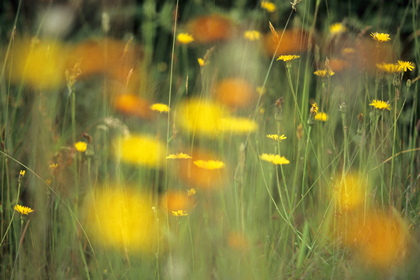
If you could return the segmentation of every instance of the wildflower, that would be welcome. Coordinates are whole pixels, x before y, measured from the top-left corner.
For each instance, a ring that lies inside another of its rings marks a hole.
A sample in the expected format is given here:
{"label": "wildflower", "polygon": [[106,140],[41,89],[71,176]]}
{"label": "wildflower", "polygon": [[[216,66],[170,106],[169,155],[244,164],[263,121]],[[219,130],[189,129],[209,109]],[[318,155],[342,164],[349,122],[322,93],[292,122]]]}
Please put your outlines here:
{"label": "wildflower", "polygon": [[26,172],[26,170],[20,170],[19,176],[20,175],[21,177],[25,176]]}
{"label": "wildflower", "polygon": [[310,113],[314,116],[316,116],[318,113],[319,108],[318,107],[317,103],[314,102],[311,106]]}
{"label": "wildflower", "polygon": [[254,121],[249,119],[243,118],[237,118],[232,117],[228,118],[221,118],[219,121],[218,128],[220,131],[234,133],[246,133],[253,132],[258,128],[258,124]]}
{"label": "wildflower", "polygon": [[191,188],[187,190],[187,195],[190,196],[194,196],[196,193],[196,189],[195,188]]}
{"label": "wildflower", "polygon": [[385,110],[385,109],[390,111],[391,109],[391,107],[389,103],[384,101],[378,100],[374,100],[368,105],[371,106],[377,109],[381,110]]}
{"label": "wildflower", "polygon": [[271,154],[269,154],[264,153],[260,155],[260,159],[265,161],[270,162],[276,165],[279,165],[288,164],[291,162],[288,160],[283,156]]}
{"label": "wildflower", "polygon": [[228,236],[227,239],[227,243],[230,248],[238,250],[244,250],[248,248],[249,248],[249,241],[246,235],[240,232],[232,231],[231,231]]}
{"label": "wildflower", "polygon": [[194,41],[194,37],[190,34],[186,33],[181,33],[177,35],[177,41],[182,44],[189,44]]}
{"label": "wildflower", "polygon": [[29,208],[30,207],[22,206],[17,204],[17,205],[14,206],[14,210],[15,210],[22,215],[27,215],[32,212],[33,212],[33,209]]}
{"label": "wildflower", "polygon": [[400,64],[390,63],[379,63],[381,64],[376,64],[377,68],[382,71],[390,73],[399,73],[405,71],[402,69],[404,69]]}
{"label": "wildflower", "polygon": [[207,65],[207,63],[204,59],[200,58],[197,59],[198,64],[202,67],[206,65]]}
{"label": "wildflower", "polygon": [[152,117],[150,106],[151,106],[149,102],[134,94],[118,94],[113,101],[113,105],[116,109],[122,113],[135,116],[140,118],[149,119]]}
{"label": "wildflower", "polygon": [[176,211],[172,211],[172,215],[175,216],[179,217],[182,216],[187,216],[188,214],[188,212],[184,210],[178,210]]}
{"label": "wildflower", "polygon": [[368,190],[368,186],[364,177],[359,174],[355,173],[349,173],[344,176],[337,179],[339,180],[334,192],[333,196],[337,206],[340,211],[345,211],[356,210],[360,208],[365,206],[366,199],[366,195]]}
{"label": "wildflower", "polygon": [[314,72],[314,74],[320,77],[329,77],[334,75],[336,73],[331,70],[318,70]]}
{"label": "wildflower", "polygon": [[191,159],[192,157],[190,155],[182,153],[177,153],[179,154],[171,154],[166,157],[166,159]]}
{"label": "wildflower", "polygon": [[82,153],[86,151],[87,149],[87,143],[82,141],[79,141],[75,143],[74,146],[77,151]]}
{"label": "wildflower", "polygon": [[281,60],[286,62],[296,59],[301,57],[298,55],[282,55],[278,57],[277,60]]}
{"label": "wildflower", "polygon": [[259,31],[255,30],[247,30],[246,32],[245,30],[243,37],[244,35],[244,38],[250,41],[255,41],[260,39],[261,37],[261,33]]}
{"label": "wildflower", "polygon": [[270,134],[266,135],[266,137],[277,141],[281,141],[287,139],[287,137],[283,134],[284,135],[273,134]]}
{"label": "wildflower", "polygon": [[162,196],[161,201],[162,208],[169,212],[175,211],[179,209],[188,210],[192,209],[195,203],[193,198],[192,198],[183,192],[179,191],[169,190]]}
{"label": "wildflower", "polygon": [[165,112],[169,112],[170,110],[170,109],[166,104],[156,103],[154,105],[153,103],[150,107],[151,110],[161,112],[159,113]]}
{"label": "wildflower", "polygon": [[125,252],[131,252],[154,253],[159,243],[159,236],[161,236],[162,224],[158,223],[160,214],[153,211],[153,206],[150,194],[138,192],[134,187],[129,186],[113,185],[108,186],[98,187],[95,193],[87,198],[84,209],[85,214],[85,226],[89,237],[97,243],[105,248],[116,249]]}
{"label": "wildflower", "polygon": [[260,5],[262,9],[266,10],[267,12],[271,13],[275,12],[277,7],[276,6],[274,3],[267,1],[262,1]]}
{"label": "wildflower", "polygon": [[153,168],[160,168],[163,164],[163,160],[165,159],[166,151],[166,145],[154,137],[146,135],[135,134],[127,137],[121,137],[115,139],[113,145],[114,151],[114,155],[119,159],[124,162]]}
{"label": "wildflower", "polygon": [[285,30],[273,31],[264,36],[264,44],[266,52],[269,56],[273,56],[286,55],[299,53],[307,51],[310,49],[310,43],[311,39],[310,34],[300,29],[291,29],[289,30]]}
{"label": "wildflower", "polygon": [[410,71],[414,70],[415,66],[414,63],[407,61],[402,61],[398,60],[398,64],[402,69],[402,71],[406,72],[407,70]]}
{"label": "wildflower", "polygon": [[193,19],[187,23],[187,29],[192,35],[194,39],[197,43],[209,43],[229,39],[236,28],[230,19],[217,14],[213,14],[209,15],[203,16]]}
{"label": "wildflower", "polygon": [[374,32],[369,35],[375,40],[379,42],[386,42],[391,40],[390,35],[386,33],[382,33]]}
{"label": "wildflower", "polygon": [[262,87],[257,87],[256,90],[259,95],[261,95],[265,94],[266,90],[266,88],[261,86]]}
{"label": "wildflower", "polygon": [[49,165],[49,169],[53,170],[57,168],[58,167],[58,163],[53,163]]}
{"label": "wildflower", "polygon": [[241,108],[245,108],[253,104],[256,97],[255,87],[251,83],[245,79],[241,78],[225,78],[218,82],[213,89],[213,93],[217,101],[226,105],[233,109]]}
{"label": "wildflower", "polygon": [[215,170],[223,168],[225,165],[222,161],[216,160],[198,160],[193,162],[196,167],[197,165],[197,167],[209,170]]}
{"label": "wildflower", "polygon": [[324,121],[324,122],[328,120],[329,116],[325,113],[323,112],[319,112],[315,115],[314,119],[320,121]]}
{"label": "wildflower", "polygon": [[346,32],[347,30],[347,28],[341,23],[335,23],[331,25],[330,24],[329,30],[332,35],[340,34]]}

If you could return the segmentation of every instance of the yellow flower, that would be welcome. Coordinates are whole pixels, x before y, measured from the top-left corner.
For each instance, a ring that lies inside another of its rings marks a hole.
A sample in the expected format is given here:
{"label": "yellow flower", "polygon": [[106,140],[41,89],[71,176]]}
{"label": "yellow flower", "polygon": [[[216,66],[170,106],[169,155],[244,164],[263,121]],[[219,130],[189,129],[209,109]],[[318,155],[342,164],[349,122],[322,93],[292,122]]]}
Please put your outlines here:
{"label": "yellow flower", "polygon": [[262,95],[266,93],[266,88],[261,86],[262,87],[257,87],[256,90],[259,95]]}
{"label": "yellow flower", "polygon": [[299,58],[301,57],[298,55],[282,55],[278,57],[277,60],[281,60],[286,62],[289,61]]}
{"label": "yellow flower", "polygon": [[356,173],[348,173],[343,177],[338,178],[339,181],[337,185],[334,190],[333,196],[339,211],[359,210],[361,207],[365,207],[366,197],[368,190],[368,186],[366,182],[365,178]]}
{"label": "yellow flower", "polygon": [[322,112],[318,112],[315,116],[314,118],[315,120],[324,121],[324,122],[328,120],[329,116],[326,113]]}
{"label": "yellow flower", "polygon": [[170,110],[170,109],[166,104],[156,103],[154,105],[153,103],[150,107],[151,110],[161,112],[159,113],[165,112],[169,112]]}
{"label": "yellow flower", "polygon": [[245,30],[243,37],[244,35],[244,38],[250,41],[255,41],[260,39],[261,37],[261,33],[259,31],[255,30],[247,30],[246,32]]}
{"label": "yellow flower", "polygon": [[400,64],[390,63],[379,63],[381,64],[376,64],[379,70],[390,73],[399,73],[404,71],[404,69]]}
{"label": "yellow flower", "polygon": [[89,237],[96,243],[106,248],[115,249],[122,251],[150,253],[155,253],[159,245],[159,237],[162,233],[160,231],[162,226],[159,222],[159,218],[160,214],[154,211],[151,195],[149,194],[138,192],[134,187],[117,185],[111,185],[108,187],[96,187],[97,191],[92,196],[88,197],[84,208],[85,216],[85,225]]}
{"label": "yellow flower", "polygon": [[266,10],[267,12],[272,13],[276,11],[276,5],[274,3],[267,1],[262,1],[260,7],[261,5],[261,8]]}
{"label": "yellow flower", "polygon": [[246,133],[253,132],[258,128],[258,124],[255,121],[244,118],[235,118],[232,117],[228,118],[221,118],[219,122],[218,127],[219,130],[224,132],[239,133]]}
{"label": "yellow flower", "polygon": [[313,73],[316,75],[322,77],[327,77],[332,76],[336,73],[330,70],[318,70]]}
{"label": "yellow flower", "polygon": [[319,108],[318,107],[317,103],[314,102],[311,106],[310,113],[314,116],[316,116],[318,113]]}
{"label": "yellow flower", "polygon": [[270,162],[276,165],[279,165],[288,164],[291,162],[288,160],[283,156],[271,154],[269,154],[264,153],[260,155],[260,159],[265,161]]}
{"label": "yellow flower", "polygon": [[279,136],[278,134],[270,134],[266,135],[266,137],[277,141],[281,141],[287,139],[287,138],[284,134]]}
{"label": "yellow flower", "polygon": [[58,163],[53,163],[49,165],[49,169],[53,170],[57,168],[58,167]]}
{"label": "yellow flower", "polygon": [[391,107],[389,103],[384,101],[378,100],[374,100],[368,105],[372,106],[377,109],[381,110],[385,110],[385,109],[390,111],[391,109]]}
{"label": "yellow flower", "polygon": [[197,59],[198,64],[202,67],[206,65],[207,65],[207,63],[204,59],[200,58]]}
{"label": "yellow flower", "polygon": [[21,170],[19,174],[21,177],[25,176],[26,172],[26,170]]}
{"label": "yellow flower", "polygon": [[182,153],[179,153],[175,154],[171,154],[166,157],[166,159],[191,159],[192,157],[190,155]]}
{"label": "yellow flower", "polygon": [[181,33],[177,35],[177,41],[182,44],[189,44],[194,41],[194,37],[190,34],[186,33]]}
{"label": "yellow flower", "polygon": [[220,120],[225,116],[225,112],[220,105],[216,103],[210,102],[196,98],[192,98],[181,103],[177,108],[177,118],[176,120],[181,128],[186,130],[191,133],[193,133],[198,136],[207,136],[214,137],[220,135],[219,124]]}
{"label": "yellow flower", "polygon": [[165,159],[166,151],[166,145],[152,136],[142,135],[137,134],[126,137],[117,138],[114,142],[114,155],[119,159],[124,162],[140,165],[152,168],[159,168],[163,166],[163,160]]}
{"label": "yellow flower", "polygon": [[187,216],[188,214],[188,212],[183,210],[178,210],[176,211],[172,211],[172,215],[175,216],[179,216],[177,217],[182,216]]}
{"label": "yellow flower", "polygon": [[215,170],[219,169],[224,168],[225,164],[221,161],[217,160],[198,160],[193,162],[196,167],[197,165],[197,167],[209,170]]}
{"label": "yellow flower", "polygon": [[389,34],[385,33],[382,33],[374,32],[369,35],[375,40],[379,42],[383,42],[390,41],[391,39]]}
{"label": "yellow flower", "polygon": [[335,23],[331,25],[330,24],[329,30],[332,35],[339,34],[343,33],[347,31],[347,28],[341,23]]}
{"label": "yellow flower", "polygon": [[15,210],[19,213],[23,215],[27,215],[32,212],[33,212],[33,209],[32,209],[28,207],[19,205],[15,205],[14,207],[14,211]]}
{"label": "yellow flower", "polygon": [[187,194],[188,196],[192,196],[196,194],[196,189],[195,188],[191,188],[187,190]]}
{"label": "yellow flower", "polygon": [[75,143],[74,146],[77,151],[82,153],[86,151],[87,149],[87,143],[82,141],[79,141]]}
{"label": "yellow flower", "polygon": [[407,61],[402,61],[398,60],[398,64],[402,69],[405,73],[407,70],[410,71],[414,70],[415,67],[414,63]]}

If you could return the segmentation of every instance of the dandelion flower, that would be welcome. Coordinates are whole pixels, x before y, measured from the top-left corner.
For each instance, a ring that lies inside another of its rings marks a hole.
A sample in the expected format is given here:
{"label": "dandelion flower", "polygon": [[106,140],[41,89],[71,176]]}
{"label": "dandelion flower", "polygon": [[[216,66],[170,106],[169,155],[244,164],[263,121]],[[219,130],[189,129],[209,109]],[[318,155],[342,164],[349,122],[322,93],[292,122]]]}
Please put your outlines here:
{"label": "dandelion flower", "polygon": [[346,32],[347,30],[347,28],[341,23],[335,23],[331,25],[330,24],[329,30],[332,35],[340,34]]}
{"label": "dandelion flower", "polygon": [[414,70],[415,66],[414,63],[407,61],[402,61],[398,60],[398,64],[402,69],[402,71],[406,72],[407,70],[410,71]]}
{"label": "dandelion flower", "polygon": [[298,55],[282,55],[278,57],[277,60],[281,60],[286,62],[296,59],[301,57]]}
{"label": "dandelion flower", "polygon": [[262,1],[260,5],[262,9],[266,10],[267,12],[271,13],[275,12],[277,7],[276,6],[274,3],[267,1]]}
{"label": "dandelion flower", "polygon": [[382,71],[390,73],[400,73],[404,71],[404,67],[399,64],[391,63],[379,63],[381,64],[376,64],[377,68]]}
{"label": "dandelion flower", "polygon": [[324,122],[328,120],[329,116],[324,112],[319,112],[315,115],[314,119],[320,121],[324,121]]}
{"label": "dandelion flower", "polygon": [[19,205],[15,205],[14,207],[14,211],[15,210],[22,215],[27,215],[32,212],[33,212],[33,209],[32,209],[28,207]]}
{"label": "dandelion flower", "polygon": [[170,110],[170,109],[166,104],[156,103],[154,105],[153,103],[150,107],[151,110],[161,112],[159,113],[165,112],[169,112]]}
{"label": "dandelion flower", "polygon": [[268,154],[264,153],[260,155],[260,159],[265,161],[270,162],[276,165],[279,165],[288,164],[291,162],[283,156],[271,154]]}
{"label": "dandelion flower", "polygon": [[191,159],[192,157],[190,155],[182,153],[177,153],[179,154],[171,154],[166,157],[166,159]]}
{"label": "dandelion flower", "polygon": [[194,196],[196,193],[196,189],[195,188],[191,188],[187,190],[187,195],[190,196]]}
{"label": "dandelion flower", "polygon": [[314,116],[316,116],[318,113],[319,108],[318,107],[317,103],[314,102],[311,106],[310,111],[310,113]]}
{"label": "dandelion flower", "polygon": [[219,169],[224,168],[225,164],[221,161],[217,160],[198,160],[193,162],[196,167],[197,165],[197,167],[209,170],[215,170]]}
{"label": "dandelion flower", "polygon": [[21,177],[25,176],[26,172],[26,170],[21,170],[19,173],[19,174]]}
{"label": "dandelion flower", "polygon": [[200,67],[201,66],[202,67],[206,65],[207,63],[204,59],[200,58],[198,58],[197,61]]}
{"label": "dandelion flower", "polygon": [[188,212],[184,210],[178,210],[176,211],[172,211],[172,215],[175,216],[179,217],[182,216],[187,216],[188,214]]}
{"label": "dandelion flower", "polygon": [[189,44],[193,42],[194,41],[194,37],[191,34],[187,33],[181,33],[177,35],[177,41],[182,44]]}
{"label": "dandelion flower", "polygon": [[314,74],[320,77],[329,77],[334,75],[336,73],[330,70],[318,70],[314,72]]}
{"label": "dandelion flower", "polygon": [[369,35],[375,40],[379,42],[386,42],[391,40],[390,35],[386,33],[382,33],[374,32]]}
{"label": "dandelion flower", "polygon": [[243,118],[237,118],[231,117],[229,118],[221,118],[218,125],[218,129],[223,132],[229,132],[233,134],[238,133],[236,134],[253,132],[258,129],[258,124],[254,121],[249,119]]}
{"label": "dandelion flower", "polygon": [[391,105],[387,102],[379,100],[374,100],[368,105],[371,106],[377,109],[381,110],[385,110],[385,109],[390,111],[391,109]]}
{"label": "dandelion flower", "polygon": [[82,153],[86,151],[87,149],[87,143],[82,141],[79,141],[75,143],[74,146],[77,151]]}
{"label": "dandelion flower", "polygon": [[276,141],[281,141],[287,139],[287,137],[283,134],[284,135],[273,134],[270,134],[266,135],[266,137]]}
{"label": "dandelion flower", "polygon": [[255,30],[247,30],[246,32],[245,30],[243,37],[244,35],[244,38],[250,41],[255,41],[260,39],[261,37],[261,33],[259,31]]}

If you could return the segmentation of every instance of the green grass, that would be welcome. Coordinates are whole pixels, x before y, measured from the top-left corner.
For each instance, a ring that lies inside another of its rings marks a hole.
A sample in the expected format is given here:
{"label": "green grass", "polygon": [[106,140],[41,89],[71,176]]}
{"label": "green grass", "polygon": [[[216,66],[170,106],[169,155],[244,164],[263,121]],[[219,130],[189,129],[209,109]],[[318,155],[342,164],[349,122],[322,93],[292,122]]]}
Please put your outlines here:
{"label": "green grass", "polygon": [[[418,79],[420,60],[418,2],[380,4],[373,2],[361,11],[362,3],[351,1],[299,1],[294,11],[288,2],[277,1],[277,12],[269,13],[256,4],[238,0],[224,5],[201,1],[159,3],[148,0],[130,7],[118,6],[109,9],[110,29],[103,29],[100,20],[88,21],[89,6],[74,10],[79,25],[66,37],[46,37],[44,29],[52,4],[42,4],[47,11],[35,25],[27,25],[32,16],[26,8],[1,15],[1,26],[0,119],[1,176],[0,279],[366,279],[416,279],[419,250],[418,229],[420,206],[419,196]],[[185,45],[177,43],[175,34],[188,31],[188,22],[196,16],[222,14],[234,27],[227,39],[204,43],[198,41]],[[285,48],[288,29],[306,31],[312,39],[304,45],[308,50],[296,52],[301,57],[289,62],[277,61],[278,55],[266,54],[262,39],[250,42],[242,37],[245,30],[258,30],[262,35],[280,31],[279,49]],[[221,80],[234,77],[251,85],[254,99],[245,106],[234,109],[215,101],[215,87]],[[230,129],[218,130],[220,115],[245,119],[257,125],[255,130],[236,131],[237,123]],[[417,66],[412,71],[389,73],[378,71],[376,62],[397,63],[397,59],[412,62]],[[124,93],[143,99],[129,113],[114,105]],[[206,170],[193,165],[195,160],[217,160],[225,163],[222,169]],[[264,153],[284,156],[291,163],[276,165],[259,158]],[[129,146],[119,147],[118,140],[129,136],[151,136],[152,144],[139,137]],[[329,25],[341,21],[348,29],[341,35],[330,35]],[[168,113],[151,112],[148,108],[152,103],[162,103],[171,107]],[[375,42],[370,32],[390,33],[391,42]],[[180,109],[186,100],[201,100],[198,111]],[[390,110],[381,110],[369,105],[374,99],[389,102]],[[317,77],[313,71],[331,68],[336,72],[331,77]],[[329,116],[327,121],[315,120],[314,104]],[[35,210],[23,216],[13,209],[17,203]],[[193,159],[166,159],[167,155],[182,152]],[[79,153],[73,145],[78,141],[87,142],[87,150]],[[268,138],[267,134],[285,135],[287,139],[278,142]],[[186,210],[187,216],[174,216],[171,210]],[[335,69],[337,63],[345,63],[344,70]],[[216,109],[204,109],[208,103],[217,105]],[[192,197],[186,194],[192,187],[197,191]],[[200,67],[197,58],[203,58],[207,64]],[[168,195],[174,193],[182,197],[178,200]],[[266,89],[263,94],[258,93],[257,86]],[[350,47],[354,53],[341,53]]]}

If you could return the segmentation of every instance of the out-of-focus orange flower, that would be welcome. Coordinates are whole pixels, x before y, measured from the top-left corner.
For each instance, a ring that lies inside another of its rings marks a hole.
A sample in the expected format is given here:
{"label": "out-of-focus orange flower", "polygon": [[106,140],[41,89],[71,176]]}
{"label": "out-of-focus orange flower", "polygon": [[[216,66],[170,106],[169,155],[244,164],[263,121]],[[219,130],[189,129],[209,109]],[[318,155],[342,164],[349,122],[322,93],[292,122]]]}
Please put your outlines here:
{"label": "out-of-focus orange flower", "polygon": [[214,14],[203,16],[194,19],[187,23],[187,29],[189,33],[193,35],[196,43],[209,43],[217,41],[229,39],[234,34],[235,27],[231,20],[227,18],[220,15]]}
{"label": "out-of-focus orange flower", "polygon": [[137,95],[133,94],[125,93],[127,94],[117,94],[114,99],[113,102],[115,109],[124,114],[130,115],[146,119],[151,119],[153,116],[152,112],[150,108],[150,103],[144,99],[143,99]]}
{"label": "out-of-focus orange flower", "polygon": [[245,80],[240,78],[228,78],[220,81],[214,88],[213,92],[215,99],[233,109],[244,108],[250,105],[256,98],[255,87]]}
{"label": "out-of-focus orange flower", "polygon": [[162,233],[162,226],[159,222],[159,214],[153,206],[151,196],[146,194],[135,191],[135,189],[128,186],[115,185],[107,188],[100,188],[91,196],[86,201],[84,209],[86,219],[84,222],[89,238],[95,243],[105,248],[118,250],[122,252],[139,253],[155,253],[158,247],[162,248],[160,244]]}
{"label": "out-of-focus orange flower", "polygon": [[167,191],[162,197],[161,200],[161,204],[164,210],[165,209],[169,214],[173,211],[182,210],[189,212],[193,207],[195,203],[194,198],[193,196],[188,196],[188,192],[186,191],[183,192],[179,191],[175,191],[169,190],[171,191]]}
{"label": "out-of-focus orange flower", "polygon": [[[293,29],[291,30],[285,30],[283,35],[283,31],[277,31],[276,35],[271,32],[265,35],[264,40],[265,49],[268,55],[273,56],[273,55],[277,56],[282,55],[295,54],[305,52],[309,50],[311,41],[308,33],[301,30]],[[278,48],[276,52],[277,45]]]}
{"label": "out-of-focus orange flower", "polygon": [[236,231],[230,231],[227,238],[228,246],[231,248],[237,250],[244,250],[248,248],[249,248],[249,241],[246,235],[240,232]]}
{"label": "out-of-focus orange flower", "polygon": [[9,64],[12,82],[17,83],[24,83],[38,89],[53,89],[63,85],[65,80],[66,58],[68,54],[68,48],[59,42],[57,41],[40,40],[36,38],[30,39],[27,38],[23,39],[17,39],[12,49],[12,56]]}

